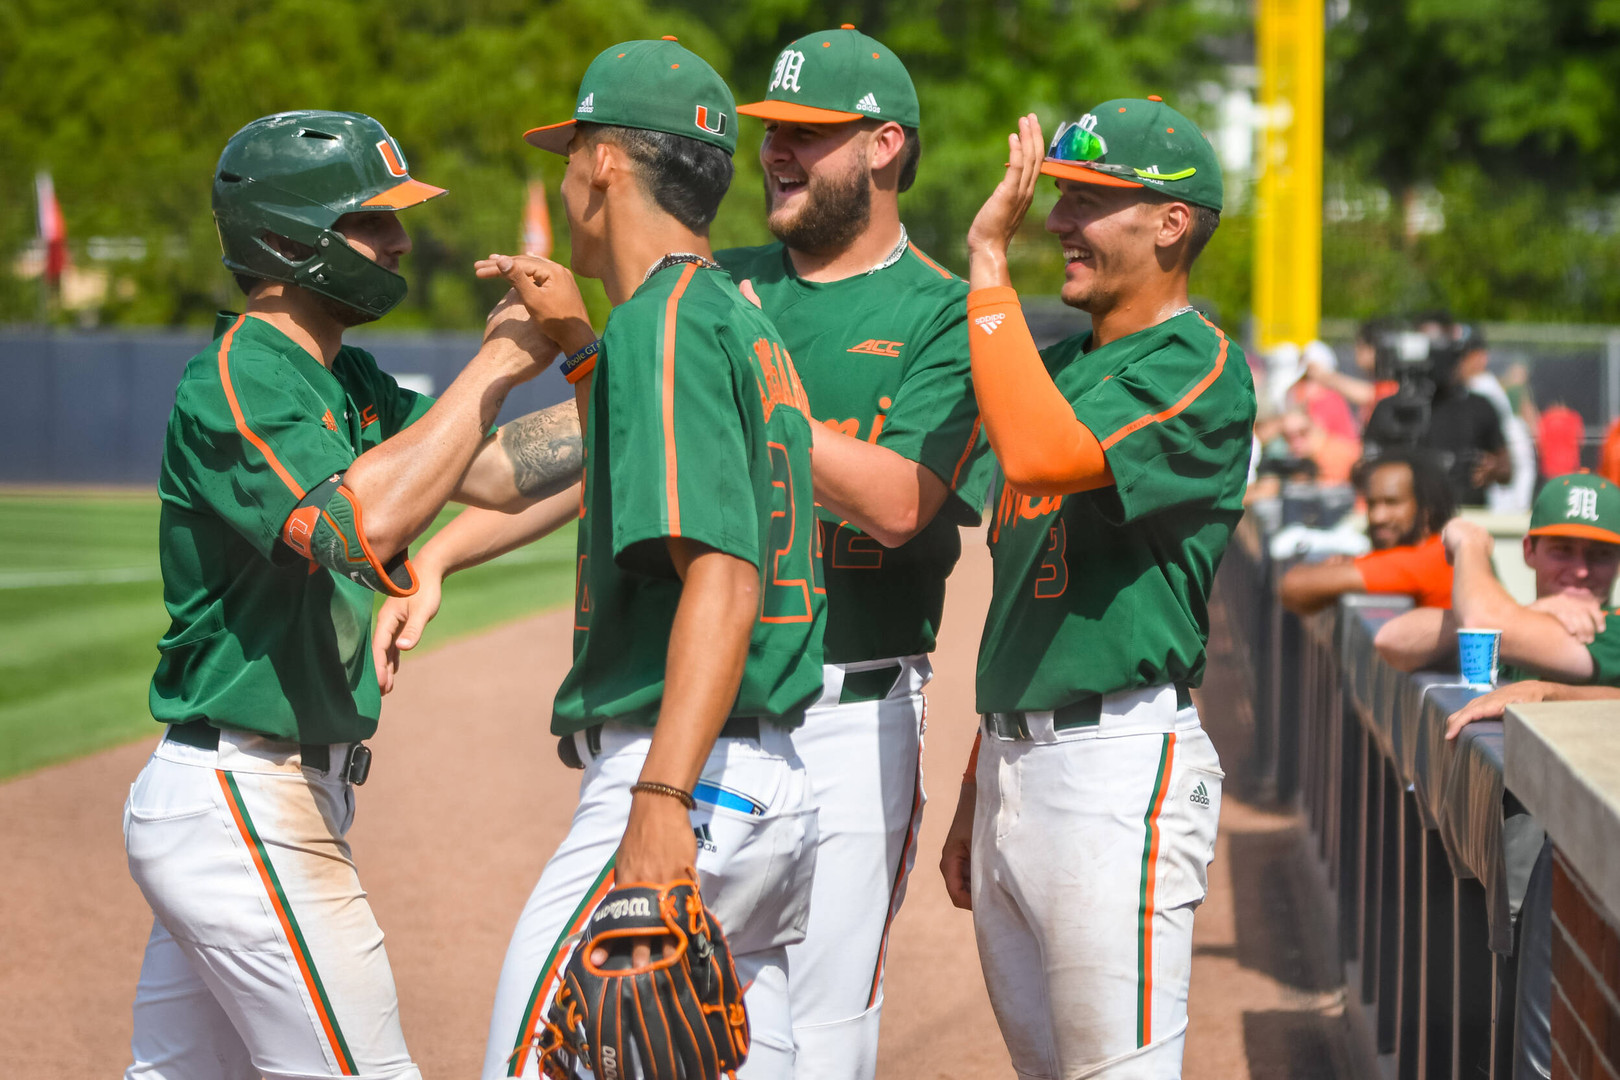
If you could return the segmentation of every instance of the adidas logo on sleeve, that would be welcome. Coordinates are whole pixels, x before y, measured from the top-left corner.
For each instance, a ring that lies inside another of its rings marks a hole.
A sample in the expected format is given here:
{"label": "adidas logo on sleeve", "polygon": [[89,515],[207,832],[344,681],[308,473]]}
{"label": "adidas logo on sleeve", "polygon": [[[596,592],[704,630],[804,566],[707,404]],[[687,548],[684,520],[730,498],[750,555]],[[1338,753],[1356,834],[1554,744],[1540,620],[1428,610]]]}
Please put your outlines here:
{"label": "adidas logo on sleeve", "polygon": [[1207,789],[1204,783],[1200,781],[1190,796],[1190,802],[1203,806],[1208,807],[1211,802]]}
{"label": "adidas logo on sleeve", "polygon": [[880,114],[881,110],[872,93],[868,93],[859,100],[855,106],[856,110],[874,114]]}
{"label": "adidas logo on sleeve", "polygon": [[1005,319],[1005,313],[1000,312],[977,317],[974,321],[987,335],[991,335],[998,329]]}

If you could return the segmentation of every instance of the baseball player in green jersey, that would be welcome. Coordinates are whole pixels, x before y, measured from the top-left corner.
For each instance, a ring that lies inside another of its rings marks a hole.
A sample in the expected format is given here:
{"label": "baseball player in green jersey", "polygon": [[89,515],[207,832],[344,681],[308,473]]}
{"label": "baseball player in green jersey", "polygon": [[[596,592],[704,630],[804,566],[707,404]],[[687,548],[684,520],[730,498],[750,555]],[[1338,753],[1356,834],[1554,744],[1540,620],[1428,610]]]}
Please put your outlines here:
{"label": "baseball player in green jersey", "polygon": [[377,120],[355,113],[295,112],[255,120],[229,140],[214,176],[213,204],[226,264],[246,294],[246,315],[222,317],[215,342],[189,362],[177,390],[160,473],[160,559],[170,623],[150,692],[151,714],[169,727],[129,794],[124,825],[130,871],[155,913],[135,1000],[130,1078],[366,1076],[418,1078],[401,1034],[390,967],[345,838],[354,814],[353,786],[365,780],[380,703],[367,642],[374,594],[405,595],[416,587],[405,547],[450,499],[509,506],[547,494],[523,444],[551,439],[572,447],[548,490],[571,484],[578,473],[578,423],[566,413],[542,414],[493,438],[486,433],[509,389],[542,370],[557,351],[518,304],[506,302],[491,315],[483,346],[438,402],[397,386],[364,351],[341,344],[344,329],[385,315],[406,293],[397,263],[411,245],[394,212],[444,193],[409,176],[403,153]]}
{"label": "baseball player in green jersey", "polygon": [[773,245],[719,252],[717,258],[772,319],[791,348],[815,419],[814,477],[828,609],[823,695],[792,739],[810,774],[820,837],[807,939],[789,948],[790,991],[800,1080],[870,1079],[875,1073],[888,930],[906,891],[924,799],[920,764],[924,698],[948,577],[960,554],[959,525],[978,523],[991,468],[971,389],[965,301],[967,286],[908,241],[897,198],[912,185],[920,155],[918,98],[905,66],[885,45],[846,26],[806,35],[786,46],[775,61],[764,100],[737,110],[765,121],[760,152]]}
{"label": "baseball player in green jersey", "polygon": [[[509,277],[543,329],[571,353],[563,369],[577,387],[586,437],[585,481],[579,530],[573,666],[556,695],[552,725],[565,758],[584,767],[577,815],[519,917],[498,983],[483,1076],[537,1075],[536,1041],[545,1037],[548,1009],[582,926],[617,886],[694,879],[727,935],[746,994],[752,1045],[742,1076],[789,1077],[794,1057],[784,947],[803,936],[815,855],[816,818],[805,773],[788,736],[820,693],[824,599],[817,560],[808,409],[791,357],[775,328],[709,256],[708,229],[731,180],[736,111],[729,89],[708,64],[673,40],[623,42],[598,54],[583,76],[573,118],[527,133],[530,143],[569,158],[561,190],[570,228],[573,272],[600,279],[614,308],[598,341],[568,271],[543,259],[492,255],[480,272]],[[517,527],[497,515],[469,510],[423,547],[424,562],[450,573],[493,546],[517,542]],[[414,642],[424,619],[403,602],[403,633]]]}
{"label": "baseball player in green jersey", "polygon": [[[981,643],[977,695],[983,726],[941,861],[953,902],[972,909],[987,988],[1019,1077],[1179,1077],[1191,959],[1193,911],[1202,900],[1216,835],[1222,772],[1188,692],[1203,678],[1213,575],[1241,512],[1256,404],[1242,353],[1187,303],[1188,272],[1220,220],[1222,174],[1208,139],[1185,117],[1155,98],[1109,100],[1060,129],[1043,157],[1040,125],[1028,115],[1010,139],[1011,165],[970,229],[970,341],[975,392],[1002,473],[989,533],[994,564],[993,595]],[[1061,242],[1067,265],[1061,298],[1091,314],[1092,330],[1037,353],[1010,282],[1006,254],[1042,174],[1055,177],[1060,196],[1045,225]]]}

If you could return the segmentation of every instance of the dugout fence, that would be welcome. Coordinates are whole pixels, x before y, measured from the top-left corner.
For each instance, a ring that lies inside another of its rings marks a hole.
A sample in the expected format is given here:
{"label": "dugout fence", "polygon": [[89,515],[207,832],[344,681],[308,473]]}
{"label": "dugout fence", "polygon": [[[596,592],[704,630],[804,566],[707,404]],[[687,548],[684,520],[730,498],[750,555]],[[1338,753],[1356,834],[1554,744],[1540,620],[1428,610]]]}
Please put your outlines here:
{"label": "dugout fence", "polygon": [[1333,512],[1340,495],[1313,490],[1247,514],[1219,570],[1215,601],[1232,632],[1250,689],[1252,796],[1299,807],[1316,858],[1318,897],[1329,913],[1346,985],[1346,1012],[1356,1039],[1382,1074],[1398,1080],[1525,1077],[1535,1048],[1515,1047],[1519,995],[1519,929],[1539,896],[1529,886],[1545,840],[1541,827],[1504,785],[1503,724],[1498,721],[1472,723],[1454,743],[1443,739],[1446,716],[1481,692],[1460,684],[1455,672],[1402,673],[1380,661],[1372,644],[1379,627],[1410,605],[1387,597],[1348,597],[1335,607],[1301,620],[1277,602],[1276,583],[1290,562],[1269,557],[1268,539],[1284,521],[1310,523]]}

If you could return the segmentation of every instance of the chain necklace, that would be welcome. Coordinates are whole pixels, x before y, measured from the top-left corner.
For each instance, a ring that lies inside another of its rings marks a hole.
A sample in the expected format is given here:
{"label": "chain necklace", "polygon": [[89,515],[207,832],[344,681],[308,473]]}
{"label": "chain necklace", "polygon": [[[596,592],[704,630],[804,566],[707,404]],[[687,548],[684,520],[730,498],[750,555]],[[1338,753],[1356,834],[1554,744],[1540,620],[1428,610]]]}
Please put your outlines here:
{"label": "chain necklace", "polygon": [[644,276],[643,283],[662,270],[674,265],[685,263],[691,263],[705,269],[719,270],[722,266],[713,260],[696,253],[677,252],[667,254],[653,264]]}
{"label": "chain necklace", "polygon": [[901,223],[900,230],[900,239],[896,246],[882,262],[864,273],[869,276],[894,265],[899,261],[909,244],[909,237],[905,226]]}

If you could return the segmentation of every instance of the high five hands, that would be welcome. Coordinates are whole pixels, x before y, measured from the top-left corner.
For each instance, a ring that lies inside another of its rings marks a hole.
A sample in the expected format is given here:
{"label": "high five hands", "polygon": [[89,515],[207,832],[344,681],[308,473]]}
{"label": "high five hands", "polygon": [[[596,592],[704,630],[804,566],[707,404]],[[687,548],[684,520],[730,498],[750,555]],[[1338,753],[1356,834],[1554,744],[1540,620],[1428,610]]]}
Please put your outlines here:
{"label": "high five hands", "polygon": [[1004,175],[973,221],[967,239],[970,261],[970,284],[974,289],[1012,284],[1007,267],[1007,251],[1012,239],[1021,226],[1032,204],[1045,152],[1042,130],[1034,113],[1019,118],[1017,132],[1008,136],[1009,160]]}
{"label": "high five hands", "polygon": [[590,344],[597,336],[591,326],[587,310],[572,273],[562,265],[539,256],[491,254],[475,263],[475,274],[483,279],[504,278],[511,283],[518,298],[544,332],[566,353],[571,354]]}

